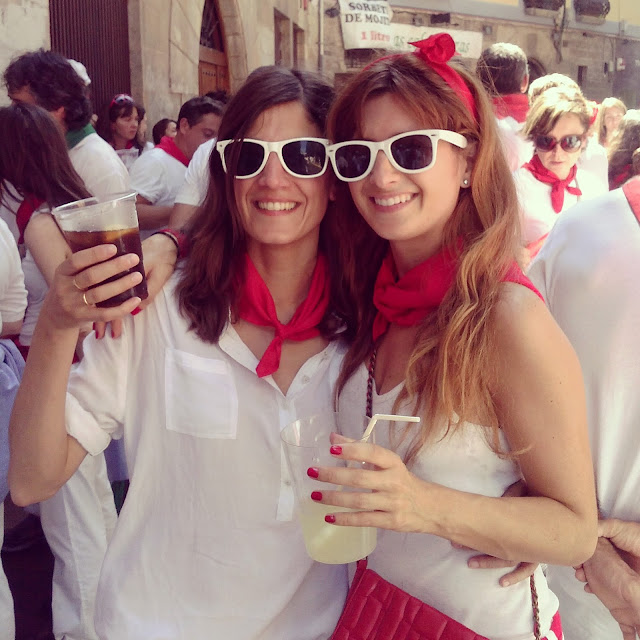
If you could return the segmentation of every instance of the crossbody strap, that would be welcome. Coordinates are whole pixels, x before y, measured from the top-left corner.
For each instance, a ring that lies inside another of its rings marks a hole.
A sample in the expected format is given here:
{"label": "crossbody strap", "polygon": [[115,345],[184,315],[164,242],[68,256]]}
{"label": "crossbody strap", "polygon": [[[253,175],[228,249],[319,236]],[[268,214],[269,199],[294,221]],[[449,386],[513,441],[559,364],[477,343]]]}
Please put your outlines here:
{"label": "crossbody strap", "polygon": [[[372,352],[369,360],[368,371],[366,409],[366,417],[371,418],[373,414],[373,387],[375,383],[375,368],[377,353],[377,346]],[[533,573],[530,577],[530,587],[532,603],[533,623],[533,629],[535,640],[541,640],[540,629],[539,608],[538,596]],[[640,179],[638,182],[638,204],[640,204]],[[364,564],[363,569],[366,568],[366,564]],[[357,568],[360,570],[360,563]],[[640,211],[640,206],[637,210]]]}
{"label": "crossbody strap", "polygon": [[623,185],[622,189],[624,194],[627,199],[632,210],[639,223],[640,221],[640,177],[634,177]]}

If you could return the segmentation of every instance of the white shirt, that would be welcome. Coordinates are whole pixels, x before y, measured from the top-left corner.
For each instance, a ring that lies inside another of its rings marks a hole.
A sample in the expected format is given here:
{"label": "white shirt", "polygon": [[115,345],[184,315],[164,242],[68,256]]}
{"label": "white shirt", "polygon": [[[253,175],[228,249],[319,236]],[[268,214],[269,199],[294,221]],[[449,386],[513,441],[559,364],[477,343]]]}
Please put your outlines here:
{"label": "white shirt", "polygon": [[14,237],[4,220],[0,220],[0,333],[5,322],[15,322],[23,319],[24,314],[27,303],[27,297],[20,257]]}
{"label": "white shirt", "polygon": [[[640,382],[640,299],[638,295],[640,276],[640,229],[621,188],[602,197],[582,203],[563,214],[527,273],[544,297],[551,312],[577,352],[585,382],[590,437],[599,506],[604,516],[640,522],[640,394],[637,389]],[[560,599],[563,624],[568,639],[605,640],[621,637],[618,625],[597,598],[584,592],[584,584],[575,579],[573,569],[548,566],[550,585]]]}
{"label": "white shirt", "polygon": [[505,153],[509,167],[512,172],[520,168],[522,165],[530,160],[535,150],[532,142],[524,138],[521,132],[525,123],[520,123],[511,116],[501,119],[497,119],[498,131]]}
{"label": "white shirt", "polygon": [[587,144],[578,161],[578,165],[582,170],[591,174],[592,179],[599,181],[604,188],[601,193],[607,192],[609,187],[608,172],[608,160],[607,151],[597,140],[597,136],[592,136],[587,139]]}
{"label": "white shirt", "polygon": [[217,153],[215,150],[216,138],[213,138],[200,145],[195,152],[190,162],[182,184],[175,198],[175,203],[181,203],[199,207],[203,202],[207,194],[209,183],[209,159],[212,152]]}
{"label": "white shirt", "polygon": [[124,192],[130,190],[129,175],[126,168],[112,147],[96,133],[92,133],[80,141],[76,146],[69,150],[69,154],[72,165],[84,182],[87,189],[92,195],[101,198],[111,194]]}
{"label": "white shirt", "polygon": [[[470,570],[466,561],[478,552],[453,548],[450,541],[431,534],[399,532],[379,529],[377,546],[368,558],[368,566],[387,580],[467,626],[476,632],[493,640],[529,640],[533,638],[532,606],[529,579],[504,589],[498,582],[505,569]],[[458,431],[439,441],[430,441],[421,450],[410,470],[420,478],[458,490],[486,496],[498,497],[521,476],[515,461],[500,458],[487,445],[484,428],[467,423]],[[353,417],[342,420],[342,425],[354,425],[354,429],[346,434],[353,438],[362,437],[362,415],[365,411],[368,373],[365,365],[361,365],[345,386],[339,398],[339,410]],[[558,608],[558,601],[548,587],[542,571],[539,567],[534,575],[539,599],[542,637],[548,632],[551,620]],[[392,414],[394,401],[401,389],[400,385],[384,394],[373,393],[373,413]],[[404,455],[408,442],[396,449],[390,445],[388,421],[379,421],[375,428],[375,443]],[[404,405],[396,414],[411,413],[411,407]],[[506,441],[502,439],[501,445],[507,449]]]}
{"label": "white shirt", "polygon": [[130,171],[132,189],[147,200],[153,205],[160,206],[173,206],[176,195],[184,180],[186,169],[184,164],[161,149],[154,148],[141,155],[133,164]]}
{"label": "white shirt", "polygon": [[576,177],[570,186],[577,186],[582,192],[581,196],[574,195],[565,190],[562,210],[556,214],[551,201],[551,185],[541,182],[527,169],[523,167],[513,174],[518,193],[521,215],[522,244],[526,246],[535,242],[550,232],[561,214],[580,201],[596,197],[608,191],[608,187],[592,178],[591,174],[586,173],[579,167],[576,173]]}
{"label": "white shirt", "polygon": [[205,638],[232,638],[236,640],[324,640],[329,637],[341,612],[347,588],[346,566],[315,563],[306,554],[299,523],[293,517],[293,494],[279,436],[281,428],[300,417],[312,415],[331,405],[332,391],[343,353],[337,341],[302,365],[285,397],[270,376],[259,380],[254,371],[258,361],[229,325],[217,344],[206,344],[197,338],[179,312],[173,293],[178,273],[143,314],[126,318],[123,336],[118,340],[89,338],[84,342],[85,358],[71,375],[66,403],[67,429],[92,455],[104,450],[111,437],[124,436],[131,486],[104,561],[96,601],[96,629],[101,640],[189,640]]}

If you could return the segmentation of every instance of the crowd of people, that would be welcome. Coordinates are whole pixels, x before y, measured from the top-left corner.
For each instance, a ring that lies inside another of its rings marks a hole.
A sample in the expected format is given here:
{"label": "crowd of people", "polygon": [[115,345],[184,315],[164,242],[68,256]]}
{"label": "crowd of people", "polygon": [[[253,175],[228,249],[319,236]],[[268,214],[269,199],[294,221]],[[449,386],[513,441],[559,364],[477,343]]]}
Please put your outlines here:
{"label": "crowd of people", "polygon": [[[595,105],[569,77],[551,73],[530,83],[526,54],[518,46],[502,42],[485,49],[474,71],[452,61],[456,46],[446,33],[415,43],[415,52],[383,56],[353,75],[339,92],[317,74],[278,66],[258,67],[230,98],[223,92],[187,99],[174,120],[165,117],[152,127],[153,144],[146,141],[146,110],[128,94],[117,94],[95,124],[86,75],[75,62],[42,49],[14,58],[3,74],[11,106],[0,109],[0,409],[0,496],[38,517],[55,560],[52,597],[53,636],[70,640],[147,640],[227,637],[242,640],[326,640],[332,636],[348,596],[352,567],[319,563],[309,558],[294,514],[292,485],[279,436],[285,425],[332,408],[341,413],[344,433],[334,434],[331,455],[352,465],[307,469],[318,488],[308,497],[328,510],[325,521],[335,527],[377,527],[377,546],[368,558],[369,569],[484,638],[507,640],[633,639],[640,630],[640,402],[634,386],[640,375],[640,308],[634,289],[640,270],[640,112],[611,97]],[[91,196],[102,197],[135,190],[149,295],[110,308],[97,305],[139,283],[138,257],[103,245],[72,253],[50,213],[54,207]],[[15,637],[11,587],[0,570],[0,640]],[[364,414],[419,415],[420,424],[379,421],[374,444],[360,442]]]}

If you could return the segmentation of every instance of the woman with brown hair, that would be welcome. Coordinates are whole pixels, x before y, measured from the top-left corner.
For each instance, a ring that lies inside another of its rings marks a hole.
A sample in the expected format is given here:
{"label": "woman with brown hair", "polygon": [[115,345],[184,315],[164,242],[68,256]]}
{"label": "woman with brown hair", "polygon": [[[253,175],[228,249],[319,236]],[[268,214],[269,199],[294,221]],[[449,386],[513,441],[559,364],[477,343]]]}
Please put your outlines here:
{"label": "woman with brown hair", "polygon": [[[580,367],[574,352],[516,262],[519,228],[516,192],[500,146],[491,107],[477,80],[461,68],[446,63],[456,49],[450,36],[442,34],[417,44],[417,53],[391,56],[370,64],[345,86],[329,116],[330,157],[341,185],[336,194],[344,236],[353,239],[345,273],[359,308],[360,328],[345,357],[337,391],[339,409],[353,415],[351,438],[361,438],[358,416],[366,405],[370,414],[407,414],[422,417],[421,425],[377,423],[375,445],[337,439],[330,451],[340,459],[368,463],[373,470],[335,467],[310,468],[307,473],[320,482],[311,497],[318,502],[358,510],[330,513],[325,520],[338,526],[378,527],[378,544],[367,560],[376,573],[484,636],[505,639],[532,638],[532,599],[527,582],[502,589],[499,569],[474,572],[466,565],[474,549],[500,558],[573,565],[590,556],[596,543],[596,509]],[[557,601],[539,568],[535,573],[540,637],[561,638]],[[528,497],[501,497],[507,487],[522,477],[528,486]],[[336,492],[334,484],[358,489]]]}
{"label": "woman with brown hair", "polygon": [[[346,567],[317,564],[307,556],[299,524],[292,517],[293,494],[281,454],[280,431],[288,422],[320,412],[329,405],[343,350],[337,335],[354,336],[356,324],[347,298],[342,292],[342,272],[337,256],[336,212],[331,204],[324,124],[334,91],[314,74],[266,66],[253,72],[233,99],[221,122],[218,152],[211,155],[211,188],[194,224],[191,255],[143,314],[129,315],[140,302],[137,297],[111,310],[93,306],[138,281],[134,274],[103,284],[138,260],[134,254],[112,259],[115,247],[105,245],[77,253],[61,265],[44,306],[13,415],[10,482],[14,499],[23,505],[54,493],[86,455],[101,452],[112,438],[124,437],[131,486],[102,567],[96,610],[96,631],[103,640],[230,638],[240,640],[315,640],[329,636],[341,611],[347,588]],[[87,339],[81,367],[69,375],[70,352],[82,320],[110,320],[125,314],[122,338]]]}
{"label": "woman with brown hair", "polygon": [[144,109],[139,107],[131,96],[127,94],[118,94],[113,98],[105,111],[105,115],[98,120],[99,133],[114,149],[128,170],[145,148],[145,143],[138,139],[139,125],[145,114]]}
{"label": "woman with brown hair", "polygon": [[640,110],[629,109],[621,120],[618,132],[609,148],[609,185],[611,190],[619,187],[636,174],[633,165],[634,152],[640,147]]}
{"label": "woman with brown hair", "polygon": [[609,147],[613,140],[623,117],[627,110],[626,106],[620,99],[613,97],[608,97],[602,101],[599,107],[598,115],[594,126],[598,136],[598,140],[605,148]]}

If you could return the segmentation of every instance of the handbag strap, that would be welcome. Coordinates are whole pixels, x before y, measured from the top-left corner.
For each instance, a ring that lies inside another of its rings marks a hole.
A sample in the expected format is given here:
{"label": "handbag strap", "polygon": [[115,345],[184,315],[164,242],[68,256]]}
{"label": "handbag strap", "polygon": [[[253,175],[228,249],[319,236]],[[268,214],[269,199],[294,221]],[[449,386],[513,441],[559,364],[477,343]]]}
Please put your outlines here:
{"label": "handbag strap", "polygon": [[[373,414],[373,386],[375,382],[374,376],[377,353],[377,346],[372,352],[369,360],[368,371],[366,407],[366,417],[371,418]],[[529,578],[532,603],[533,623],[533,629],[535,640],[541,640],[540,630],[539,609],[539,604],[537,590],[535,584],[534,573]],[[357,568],[360,569],[360,563]],[[365,563],[364,568],[367,568]]]}

